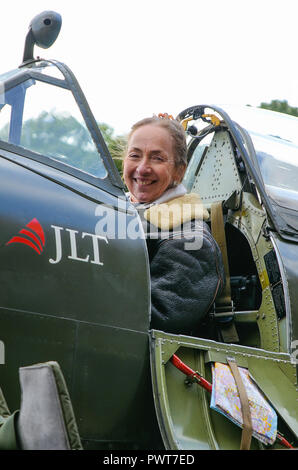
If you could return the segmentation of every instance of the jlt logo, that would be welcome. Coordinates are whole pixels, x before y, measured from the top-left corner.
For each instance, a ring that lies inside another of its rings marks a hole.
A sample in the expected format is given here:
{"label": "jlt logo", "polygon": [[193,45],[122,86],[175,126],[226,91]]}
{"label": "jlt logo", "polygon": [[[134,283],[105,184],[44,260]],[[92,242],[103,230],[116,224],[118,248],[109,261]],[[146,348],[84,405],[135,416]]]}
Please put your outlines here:
{"label": "jlt logo", "polygon": [[[101,265],[102,267],[103,263],[100,259],[99,246],[99,241],[101,240],[108,244],[107,237],[98,235],[85,232],[81,233],[81,238],[89,237],[92,241],[93,255],[93,259],[90,260],[90,253],[84,258],[78,257],[77,250],[77,236],[79,233],[78,231],[66,228],[65,231],[69,233],[70,247],[71,254],[67,258],[77,261],[85,262],[89,262],[93,264]],[[49,263],[55,264],[60,262],[62,258],[62,250],[61,233],[65,228],[51,225],[55,232],[56,250],[56,259],[49,259]]]}
{"label": "jlt logo", "polygon": [[29,246],[36,251],[39,255],[43,252],[43,248],[45,244],[45,239],[44,232],[41,225],[35,217],[27,224],[25,228],[19,231],[20,236],[15,236],[5,244],[8,245],[15,243],[25,244],[25,245]]}
{"label": "jlt logo", "polygon": [[[107,237],[86,232],[80,233],[79,231],[67,228],[51,225],[55,239],[55,243],[56,249],[55,258],[50,258],[49,261],[52,264],[56,264],[60,262],[63,256],[62,239],[62,232],[64,231],[68,233],[67,239],[69,240],[69,250],[70,254],[67,258],[75,261],[88,262],[101,266],[104,265],[100,257],[99,242],[102,241],[108,244],[108,240]],[[27,224],[25,228],[19,231],[20,236],[15,236],[8,241],[5,245],[10,245],[16,243],[25,244],[34,250],[40,255],[43,251],[45,244],[45,235],[42,227],[36,218],[35,218]],[[90,239],[90,252],[84,257],[79,257],[77,247],[80,240],[85,238]]]}

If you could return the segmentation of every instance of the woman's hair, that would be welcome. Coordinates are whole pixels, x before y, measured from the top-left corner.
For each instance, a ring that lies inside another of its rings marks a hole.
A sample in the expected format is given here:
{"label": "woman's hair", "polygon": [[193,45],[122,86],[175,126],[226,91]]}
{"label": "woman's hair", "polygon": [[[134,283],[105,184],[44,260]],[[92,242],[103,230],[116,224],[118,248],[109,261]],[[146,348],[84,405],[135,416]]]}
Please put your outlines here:
{"label": "woman's hair", "polygon": [[147,118],[142,119],[133,125],[130,132],[128,136],[128,142],[134,132],[141,127],[147,125],[157,125],[167,130],[173,139],[173,145],[175,162],[175,166],[177,167],[181,166],[185,167],[187,164],[187,147],[185,133],[183,128],[181,124],[177,120],[168,118],[160,117],[154,115],[154,116]]}

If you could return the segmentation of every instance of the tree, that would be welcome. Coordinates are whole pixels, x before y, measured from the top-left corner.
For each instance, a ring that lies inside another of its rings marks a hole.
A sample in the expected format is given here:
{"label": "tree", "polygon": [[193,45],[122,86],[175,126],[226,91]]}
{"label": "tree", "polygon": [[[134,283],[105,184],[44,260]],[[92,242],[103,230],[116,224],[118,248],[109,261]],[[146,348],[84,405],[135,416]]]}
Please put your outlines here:
{"label": "tree", "polygon": [[267,109],[295,116],[298,116],[298,109],[297,107],[293,107],[288,104],[287,100],[273,100],[269,103],[262,102],[260,106],[258,107],[265,109]]}
{"label": "tree", "polygon": [[123,158],[126,145],[126,138],[123,136],[114,136],[114,129],[106,123],[97,123],[101,131],[110,153],[121,176],[123,171]]}
{"label": "tree", "polygon": [[[89,132],[84,123],[80,122],[72,116],[67,114],[43,111],[35,118],[28,119],[23,122],[21,136],[20,145],[31,150],[54,158],[100,177],[104,175],[105,170],[98,157],[97,152]],[[105,123],[98,123],[104,139],[120,174],[122,174],[122,156],[125,145],[125,140],[123,136],[114,136],[114,131],[112,127]],[[8,136],[9,122],[0,129],[0,139],[8,141]]]}

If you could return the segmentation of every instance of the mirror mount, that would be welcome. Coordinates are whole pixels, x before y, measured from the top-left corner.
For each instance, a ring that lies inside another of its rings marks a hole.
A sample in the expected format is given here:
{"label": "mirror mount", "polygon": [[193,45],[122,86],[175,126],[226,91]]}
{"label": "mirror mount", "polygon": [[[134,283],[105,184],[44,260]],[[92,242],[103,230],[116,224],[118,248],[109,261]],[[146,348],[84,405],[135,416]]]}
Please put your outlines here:
{"label": "mirror mount", "polygon": [[61,15],[53,11],[45,11],[34,17],[29,26],[29,30],[26,37],[23,58],[23,65],[34,60],[33,54],[34,46],[36,45],[39,47],[46,49],[50,47],[54,43],[58,36],[61,28],[62,22]]}

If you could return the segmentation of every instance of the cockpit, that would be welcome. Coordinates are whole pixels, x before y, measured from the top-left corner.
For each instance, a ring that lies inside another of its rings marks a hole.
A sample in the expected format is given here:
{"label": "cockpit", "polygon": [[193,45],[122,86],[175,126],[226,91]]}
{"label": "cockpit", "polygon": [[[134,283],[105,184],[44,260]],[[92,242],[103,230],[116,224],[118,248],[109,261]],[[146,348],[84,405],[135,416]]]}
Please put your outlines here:
{"label": "cockpit", "polygon": [[[286,277],[280,256],[283,250],[283,240],[297,241],[298,220],[297,215],[297,166],[298,144],[295,132],[297,128],[297,118],[280,115],[266,110],[242,109],[227,109],[228,113],[217,107],[199,106],[191,108],[180,113],[179,118],[184,126],[189,139],[188,156],[189,163],[184,179],[184,183],[188,191],[198,193],[210,214],[215,203],[222,203],[229,268],[232,308],[240,339],[240,344],[271,349],[279,348],[278,339],[282,342],[288,336],[281,348],[285,351],[289,349],[289,339],[294,330],[290,317]],[[269,317],[265,312],[269,305],[276,329],[276,343],[266,344],[266,321],[259,321]]]}

